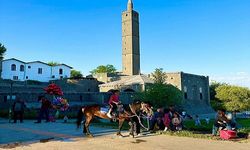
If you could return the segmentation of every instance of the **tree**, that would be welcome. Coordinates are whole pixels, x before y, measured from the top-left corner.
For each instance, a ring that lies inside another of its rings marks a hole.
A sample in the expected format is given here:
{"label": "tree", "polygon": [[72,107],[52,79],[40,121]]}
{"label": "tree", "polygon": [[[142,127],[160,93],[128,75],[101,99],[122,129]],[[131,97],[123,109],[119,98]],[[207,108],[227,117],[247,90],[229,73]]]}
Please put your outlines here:
{"label": "tree", "polygon": [[49,66],[55,66],[60,64],[61,63],[51,61],[47,63]]}
{"label": "tree", "polygon": [[134,97],[137,99],[140,99],[144,101],[146,101],[152,103],[153,106],[157,108],[161,107],[165,107],[171,105],[177,105],[181,104],[182,100],[182,93],[179,89],[174,86],[170,84],[161,84],[155,83],[157,84],[153,84],[147,88],[144,92],[140,93]]}
{"label": "tree", "polygon": [[6,49],[4,45],[0,43],[0,60],[4,58],[3,57],[7,49]]}
{"label": "tree", "polygon": [[156,68],[154,72],[151,74],[153,77],[154,82],[157,84],[164,84],[166,80],[166,74],[163,70],[162,68]]}
{"label": "tree", "polygon": [[89,72],[92,74],[103,73],[114,73],[118,70],[112,65],[109,64],[105,66],[103,65],[98,66],[97,68]]}
{"label": "tree", "polygon": [[71,69],[71,73],[70,78],[79,79],[83,77],[82,73],[80,71],[72,70]]}
{"label": "tree", "polygon": [[228,111],[236,112],[237,111],[242,111],[250,108],[250,90],[247,88],[237,86],[227,85],[222,85],[216,88],[216,98],[220,100],[221,101],[224,108]]}
{"label": "tree", "polygon": [[216,94],[216,88],[219,88],[217,87],[224,85],[228,85],[225,83],[221,83],[214,81],[212,81],[209,87],[210,91],[210,99],[212,100],[216,100],[216,96],[215,98]]}

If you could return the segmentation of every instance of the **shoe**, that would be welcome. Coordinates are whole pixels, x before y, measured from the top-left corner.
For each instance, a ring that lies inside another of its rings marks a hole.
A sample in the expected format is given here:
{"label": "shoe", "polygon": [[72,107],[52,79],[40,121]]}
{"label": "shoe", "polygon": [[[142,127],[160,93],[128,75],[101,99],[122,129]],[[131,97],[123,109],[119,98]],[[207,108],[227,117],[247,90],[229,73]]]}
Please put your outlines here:
{"label": "shoe", "polygon": [[107,115],[109,118],[113,118],[112,117],[110,113],[107,113]]}

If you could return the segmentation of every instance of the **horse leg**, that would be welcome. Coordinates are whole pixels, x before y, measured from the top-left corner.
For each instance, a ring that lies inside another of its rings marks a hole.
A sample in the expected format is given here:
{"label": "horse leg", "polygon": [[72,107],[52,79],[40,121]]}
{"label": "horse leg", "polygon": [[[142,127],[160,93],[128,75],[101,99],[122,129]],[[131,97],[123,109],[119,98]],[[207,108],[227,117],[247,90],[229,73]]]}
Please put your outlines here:
{"label": "horse leg", "polygon": [[134,138],[134,124],[131,120],[129,123],[130,129],[130,133],[128,134]]}
{"label": "horse leg", "polygon": [[87,132],[86,126],[85,125],[86,121],[84,121],[83,126],[83,133],[86,134]]}
{"label": "horse leg", "polygon": [[92,137],[94,136],[90,133],[89,126],[93,118],[93,116],[89,116],[85,118],[87,119],[86,120],[84,126],[86,127],[84,127],[86,132],[85,132],[88,137]]}
{"label": "horse leg", "polygon": [[126,119],[119,119],[119,128],[117,134],[118,136],[122,136],[121,131],[123,124],[125,120]]}

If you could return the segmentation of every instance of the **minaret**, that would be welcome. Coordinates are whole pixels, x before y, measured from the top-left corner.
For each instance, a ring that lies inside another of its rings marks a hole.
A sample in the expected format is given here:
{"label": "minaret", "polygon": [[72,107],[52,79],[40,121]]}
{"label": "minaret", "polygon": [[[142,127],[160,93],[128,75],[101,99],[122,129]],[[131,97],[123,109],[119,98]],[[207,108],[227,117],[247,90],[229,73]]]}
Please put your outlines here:
{"label": "minaret", "polygon": [[140,49],[139,30],[139,14],[135,11],[133,9],[133,4],[132,0],[128,0],[127,9],[127,10],[122,13],[122,68],[123,66],[122,71],[124,75],[139,75],[140,73]]}

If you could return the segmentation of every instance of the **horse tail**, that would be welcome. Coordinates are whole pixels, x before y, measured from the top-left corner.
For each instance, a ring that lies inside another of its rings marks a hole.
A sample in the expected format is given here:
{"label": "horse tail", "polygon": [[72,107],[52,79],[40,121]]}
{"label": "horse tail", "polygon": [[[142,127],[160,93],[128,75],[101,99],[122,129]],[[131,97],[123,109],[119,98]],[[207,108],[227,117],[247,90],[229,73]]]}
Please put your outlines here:
{"label": "horse tail", "polygon": [[83,116],[84,111],[83,113],[84,109],[84,106],[83,108],[82,106],[78,112],[77,119],[76,125],[77,123],[77,128],[79,128],[81,124]]}

